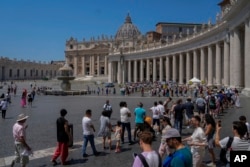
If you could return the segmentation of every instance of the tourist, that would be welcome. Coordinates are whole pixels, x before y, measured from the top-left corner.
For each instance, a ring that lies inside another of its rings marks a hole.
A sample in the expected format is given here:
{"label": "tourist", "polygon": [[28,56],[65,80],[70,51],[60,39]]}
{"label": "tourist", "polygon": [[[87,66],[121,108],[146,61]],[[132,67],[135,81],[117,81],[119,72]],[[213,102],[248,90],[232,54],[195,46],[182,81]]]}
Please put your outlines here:
{"label": "tourist", "polygon": [[152,133],[148,132],[149,131],[144,131],[139,134],[139,142],[140,148],[141,148],[143,152],[135,157],[133,164],[133,167],[145,167],[146,165],[150,167],[157,167],[161,166],[161,158],[158,152],[154,151],[152,147],[153,136]]}
{"label": "tourist", "polygon": [[13,127],[13,135],[15,143],[15,160],[12,161],[11,166],[12,167],[16,164],[14,163],[19,163],[24,167],[29,163],[29,155],[32,154],[31,147],[27,144],[26,137],[26,130],[28,126],[26,124],[25,126],[26,119],[27,121],[28,116],[23,115],[25,114],[20,114],[16,122]]}
{"label": "tourist", "polygon": [[131,145],[133,144],[131,134],[131,126],[130,121],[131,113],[129,109],[127,107],[127,103],[123,101],[121,102],[120,103],[120,119],[122,128],[121,135],[121,142],[124,143],[124,137],[125,129],[127,130],[129,143]]}
{"label": "tourist", "polygon": [[182,139],[180,134],[178,130],[174,128],[170,128],[166,133],[166,134],[162,136],[170,149],[174,149],[175,151],[166,158],[163,163],[163,167],[170,167],[168,166],[175,167],[191,167],[193,166],[192,159],[192,155],[189,149],[182,144]]}
{"label": "tourist", "polygon": [[158,107],[157,106],[157,102],[154,102],[154,106],[150,108],[151,113],[152,111],[153,122],[151,126],[155,129],[154,127],[156,124],[157,128],[157,134],[160,134],[160,121],[159,117],[160,115],[160,111]]}
{"label": "tourist", "polygon": [[0,103],[0,105],[2,113],[2,117],[4,120],[6,116],[6,112],[8,107],[8,103],[6,98],[4,98]]}
{"label": "tourist", "polygon": [[174,122],[174,126],[178,131],[179,129],[179,133],[182,134],[182,129],[183,117],[184,107],[182,103],[182,99],[178,99],[176,103],[176,106],[174,108],[174,120],[175,118]]}
{"label": "tourist", "polygon": [[163,102],[161,101],[159,101],[157,107],[160,113],[160,116],[163,116],[165,113],[165,109],[163,105]]}
{"label": "tourist", "polygon": [[[173,150],[170,150],[168,146],[167,147],[166,139],[162,137],[160,146],[158,150],[159,153],[162,158],[163,158],[165,154],[170,155],[168,154],[172,153]],[[172,126],[170,122],[170,119],[167,117],[163,116],[160,118],[160,122],[162,126],[162,136],[164,136],[167,132],[168,130],[172,128]]]}
{"label": "tourist", "polygon": [[66,161],[66,160],[68,156],[68,145],[69,141],[72,141],[72,136],[69,131],[68,121],[65,118],[65,117],[67,113],[66,109],[61,109],[60,112],[60,116],[57,120],[56,122],[57,130],[57,146],[55,150],[54,154],[52,157],[51,161],[53,165],[57,165],[57,163],[56,159],[60,156],[61,160],[61,164],[64,165],[70,164],[69,163],[69,161]]}
{"label": "tourist", "polygon": [[116,124],[115,132],[116,146],[115,152],[117,153],[121,152],[121,140],[122,130],[121,125],[122,125],[121,121],[117,121],[117,126]]}
{"label": "tourist", "polygon": [[240,98],[237,88],[235,91],[235,107],[238,108],[240,107]]}
{"label": "tourist", "polygon": [[88,157],[88,153],[87,155],[86,152],[88,141],[89,141],[94,155],[97,156],[101,153],[97,151],[95,146],[94,137],[95,128],[93,124],[92,125],[91,115],[92,117],[92,112],[89,108],[87,111],[86,109],[85,115],[82,120],[83,136],[83,149],[82,153],[83,157]]}
{"label": "tourist", "polygon": [[103,110],[108,112],[108,116],[110,119],[112,112],[112,107],[109,102],[109,100],[106,100],[106,102],[103,107]]}
{"label": "tourist", "polygon": [[193,117],[194,113],[194,105],[193,105],[191,97],[189,96],[187,99],[186,104],[185,102],[184,107],[186,112],[185,113],[188,120],[187,121],[187,126],[188,124],[187,128],[189,128],[191,123],[191,118]]}
{"label": "tourist", "polygon": [[134,141],[136,141],[136,136],[138,131],[142,132],[144,129],[144,121],[146,114],[146,112],[144,108],[143,109],[143,105],[140,101],[138,104],[138,105],[137,109],[136,107],[134,111],[135,117],[135,121],[136,127],[134,131]]}
{"label": "tourist", "polygon": [[200,94],[199,98],[196,99],[196,101],[197,109],[201,119],[201,121],[202,123],[204,119],[204,115],[206,110],[206,102],[202,94]]}
{"label": "tourist", "polygon": [[[229,167],[230,165],[230,152],[231,150],[236,151],[250,151],[250,142],[249,144],[248,140],[244,139],[244,135],[247,133],[247,129],[246,125],[242,122],[238,121],[234,121],[233,123],[232,130],[233,135],[232,142],[230,147],[231,148],[227,150],[226,156],[227,162],[226,167]],[[227,146],[228,140],[229,142],[230,137],[226,137],[222,139],[220,137],[220,132],[222,128],[221,123],[217,123],[216,128],[215,145],[221,148],[226,148]]]}
{"label": "tourist", "polygon": [[27,90],[25,89],[24,88],[22,93],[21,100],[21,106],[24,107],[26,106]]}
{"label": "tourist", "polygon": [[239,121],[244,122],[242,123],[246,124],[247,128],[247,132],[245,136],[243,136],[247,139],[250,139],[250,125],[247,121],[246,117],[243,115],[239,117]]}
{"label": "tourist", "polygon": [[207,166],[216,167],[215,160],[215,154],[213,149],[214,147],[214,136],[216,128],[216,124],[214,118],[209,114],[205,114],[205,134],[207,139],[208,147],[209,154],[211,158],[211,163],[207,164]]}
{"label": "tourist", "polygon": [[202,165],[202,161],[205,155],[205,148],[207,145],[207,140],[204,132],[202,128],[200,127],[201,119],[198,115],[194,116],[193,116],[191,121],[194,127],[195,128],[193,133],[191,136],[184,139],[183,140],[183,141],[187,141],[187,144],[191,146],[191,150],[193,158],[193,167],[199,167]]}
{"label": "tourist", "polygon": [[169,110],[168,105],[172,100],[172,99],[173,98],[169,97],[164,101],[163,105],[165,109],[165,114],[169,114]]}
{"label": "tourist", "polygon": [[[111,146],[111,136],[112,126],[110,122],[109,115],[108,111],[103,111],[101,116],[100,119],[100,129],[97,136],[99,137],[103,137],[103,150],[110,148],[109,149],[111,150],[112,149]],[[105,145],[106,143],[106,138],[108,139],[108,143],[109,147],[106,147]]]}

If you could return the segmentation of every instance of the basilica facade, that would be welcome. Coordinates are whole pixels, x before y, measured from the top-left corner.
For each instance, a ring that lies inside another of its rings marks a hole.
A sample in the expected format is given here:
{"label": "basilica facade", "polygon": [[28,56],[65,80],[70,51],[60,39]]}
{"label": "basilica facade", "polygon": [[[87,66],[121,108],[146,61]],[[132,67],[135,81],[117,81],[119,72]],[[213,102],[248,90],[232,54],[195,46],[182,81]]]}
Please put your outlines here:
{"label": "basilica facade", "polygon": [[[71,38],[66,43],[65,55],[67,63],[73,67],[75,76],[83,76],[88,75],[99,76],[101,75],[108,76],[108,81],[122,83],[130,82],[153,81],[172,81],[181,84],[187,83],[191,78],[196,77],[209,86],[215,85],[218,86],[225,86],[242,89],[244,93],[250,95],[250,59],[250,0],[224,0],[219,3],[221,7],[221,11],[216,17],[216,23],[212,25],[210,21],[206,24],[201,25],[199,24],[191,25],[179,23],[174,24],[170,23],[159,23],[155,32],[149,32],[145,35],[142,35],[137,27],[133,25],[129,14],[126,18],[124,23],[119,29],[114,37],[109,37],[103,36],[86,42],[85,40],[79,42],[75,39]],[[161,31],[165,27],[166,32]]]}

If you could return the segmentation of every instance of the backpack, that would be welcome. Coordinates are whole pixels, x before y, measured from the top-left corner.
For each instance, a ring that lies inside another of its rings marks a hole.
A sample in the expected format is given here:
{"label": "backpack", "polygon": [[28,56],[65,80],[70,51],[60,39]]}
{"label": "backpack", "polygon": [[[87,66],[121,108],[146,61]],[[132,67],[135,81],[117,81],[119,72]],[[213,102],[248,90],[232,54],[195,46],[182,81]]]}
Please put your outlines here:
{"label": "backpack", "polygon": [[214,97],[211,97],[209,101],[209,108],[212,109],[216,109],[215,97],[214,99]]}
{"label": "backpack", "polygon": [[227,143],[225,148],[221,148],[220,155],[220,161],[226,164],[227,163],[228,163],[226,156],[226,154],[229,148],[230,148],[234,138],[233,137],[229,137],[229,139]]}
{"label": "backpack", "polygon": [[[145,158],[142,154],[138,154],[137,156],[138,156],[142,163],[144,167],[149,167],[149,166]],[[161,158],[158,152],[156,152],[158,156],[159,160],[159,164],[158,167],[162,167],[162,163]]]}
{"label": "backpack", "polygon": [[169,155],[165,160],[163,163],[163,167],[170,167],[171,162],[173,158],[177,156],[185,163],[186,163],[185,158],[186,157],[182,156],[184,155],[179,152],[174,152],[174,153]]}

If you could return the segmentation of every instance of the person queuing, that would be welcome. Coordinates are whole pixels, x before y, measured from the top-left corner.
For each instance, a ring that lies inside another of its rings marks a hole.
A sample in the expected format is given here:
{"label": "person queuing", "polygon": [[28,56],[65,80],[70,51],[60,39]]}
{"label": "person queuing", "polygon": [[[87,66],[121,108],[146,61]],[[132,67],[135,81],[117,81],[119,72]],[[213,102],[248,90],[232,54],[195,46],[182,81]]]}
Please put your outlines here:
{"label": "person queuing", "polygon": [[144,108],[143,107],[143,103],[139,102],[138,105],[138,107],[134,109],[135,119],[136,127],[134,131],[134,141],[136,141],[137,132],[140,131],[141,133],[144,129],[144,120],[146,116],[146,112]]}
{"label": "person queuing", "polygon": [[157,167],[161,166],[162,162],[161,163],[161,158],[158,152],[153,150],[152,146],[153,136],[149,131],[144,131],[139,134],[139,142],[140,148],[141,148],[143,152],[135,157],[133,164],[133,167],[145,167],[146,165],[150,167]]}
{"label": "person queuing", "polygon": [[120,103],[120,118],[122,130],[121,133],[121,142],[124,143],[124,137],[125,129],[127,130],[129,143],[131,146],[133,143],[131,133],[131,126],[130,121],[131,113],[127,106],[127,103],[123,101],[121,102]]}
{"label": "person queuing", "polygon": [[191,147],[192,156],[193,162],[193,167],[199,167],[202,165],[202,161],[204,157],[205,153],[205,146],[207,146],[207,140],[204,132],[202,128],[200,127],[201,119],[198,115],[194,116],[193,116],[191,120],[194,127],[195,128],[193,133],[191,136],[184,139],[182,140],[184,141],[188,141],[188,145],[192,146]]}

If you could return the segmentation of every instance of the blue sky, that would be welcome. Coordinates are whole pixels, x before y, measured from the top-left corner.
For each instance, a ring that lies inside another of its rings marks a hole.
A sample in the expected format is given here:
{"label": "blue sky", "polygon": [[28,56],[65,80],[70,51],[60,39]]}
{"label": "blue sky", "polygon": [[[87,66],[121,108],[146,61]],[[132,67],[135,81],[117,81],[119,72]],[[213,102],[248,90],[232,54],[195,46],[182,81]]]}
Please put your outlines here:
{"label": "blue sky", "polygon": [[222,0],[104,0],[18,0],[0,0],[0,56],[26,60],[46,61],[57,60],[64,60],[65,41],[72,36],[80,41],[84,38],[88,40],[92,37],[96,38],[101,35],[114,36],[119,27],[123,24],[127,13],[130,13],[133,22],[144,35],[148,31],[155,30],[156,23],[161,22],[173,22],[196,23],[207,23],[210,17],[213,23],[215,22],[216,13],[221,10],[217,4]]}

